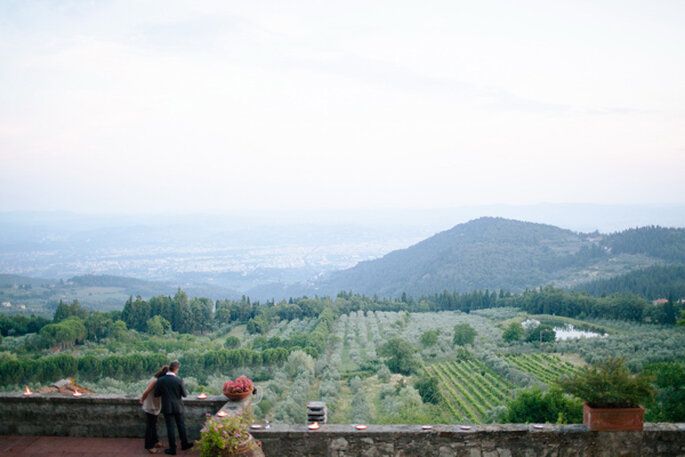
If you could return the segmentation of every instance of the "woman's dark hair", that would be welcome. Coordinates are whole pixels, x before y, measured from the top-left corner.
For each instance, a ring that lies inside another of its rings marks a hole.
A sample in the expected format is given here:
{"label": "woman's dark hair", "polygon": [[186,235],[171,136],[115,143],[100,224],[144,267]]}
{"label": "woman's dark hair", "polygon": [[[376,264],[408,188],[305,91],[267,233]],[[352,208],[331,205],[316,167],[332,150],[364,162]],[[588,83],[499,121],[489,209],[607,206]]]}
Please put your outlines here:
{"label": "woman's dark hair", "polygon": [[163,365],[160,370],[154,374],[154,377],[158,378],[162,376],[166,375],[169,370],[169,366],[167,365]]}

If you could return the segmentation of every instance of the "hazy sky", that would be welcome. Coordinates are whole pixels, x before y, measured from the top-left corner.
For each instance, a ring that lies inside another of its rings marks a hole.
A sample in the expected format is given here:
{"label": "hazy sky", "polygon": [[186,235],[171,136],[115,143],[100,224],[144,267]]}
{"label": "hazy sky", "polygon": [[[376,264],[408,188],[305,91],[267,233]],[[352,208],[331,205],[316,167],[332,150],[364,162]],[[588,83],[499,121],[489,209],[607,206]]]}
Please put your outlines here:
{"label": "hazy sky", "polygon": [[48,1],[2,0],[0,12],[0,210],[70,210],[83,212],[303,208],[455,207],[468,204],[562,202],[627,203],[685,203],[685,2],[677,1],[400,1]]}

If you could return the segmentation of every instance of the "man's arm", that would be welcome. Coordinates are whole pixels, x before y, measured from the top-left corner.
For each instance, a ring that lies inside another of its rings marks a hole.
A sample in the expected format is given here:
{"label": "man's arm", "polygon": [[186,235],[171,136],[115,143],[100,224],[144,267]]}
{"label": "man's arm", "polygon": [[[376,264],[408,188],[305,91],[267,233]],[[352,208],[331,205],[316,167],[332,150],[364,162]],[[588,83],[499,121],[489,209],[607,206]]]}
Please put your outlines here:
{"label": "man's arm", "polygon": [[155,397],[159,397],[161,396],[161,392],[159,378],[155,384],[154,391],[154,395]]}
{"label": "man's arm", "polygon": [[188,395],[188,394],[185,388],[183,380],[181,378],[181,385],[182,397],[187,397]]}

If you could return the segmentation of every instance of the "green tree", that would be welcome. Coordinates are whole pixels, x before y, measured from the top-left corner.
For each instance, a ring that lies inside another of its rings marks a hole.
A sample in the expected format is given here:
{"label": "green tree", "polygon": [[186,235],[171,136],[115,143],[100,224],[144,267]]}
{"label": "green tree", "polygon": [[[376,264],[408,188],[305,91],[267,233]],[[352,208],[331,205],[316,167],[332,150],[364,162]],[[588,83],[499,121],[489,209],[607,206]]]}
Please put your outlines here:
{"label": "green tree", "polygon": [[386,358],[385,362],[391,372],[398,373],[406,375],[410,375],[418,369],[419,364],[415,357],[415,350],[409,342],[400,338],[394,337],[389,340],[379,348],[378,353],[381,357]]}
{"label": "green tree", "polygon": [[88,313],[88,311],[80,306],[78,300],[74,300],[69,306],[61,300],[60,300],[53,317],[53,322],[57,323],[62,321],[67,318],[72,316],[76,316],[82,319],[85,319]]}
{"label": "green tree", "polygon": [[431,329],[433,330],[428,330],[424,332],[420,338],[420,341],[423,346],[427,348],[435,345],[438,341],[439,330],[435,329]]}
{"label": "green tree", "polygon": [[170,323],[166,319],[159,315],[157,315],[149,319],[148,319],[146,323],[147,331],[150,335],[161,336],[168,332],[171,328]]}
{"label": "green tree", "polygon": [[463,346],[467,344],[473,344],[474,341],[477,334],[476,330],[467,323],[462,323],[454,326],[454,330],[453,343],[456,346]]}
{"label": "green tree", "polygon": [[548,393],[543,393],[540,387],[536,386],[519,392],[508,404],[506,417],[508,422],[513,423],[529,423],[533,422],[550,423],[578,423],[582,422],[582,403],[578,400],[567,398],[563,394],[558,388],[553,388]]}
{"label": "green tree", "polygon": [[667,422],[678,423],[685,422],[685,363],[671,362],[649,364],[645,368],[645,373],[652,375],[655,379],[654,384],[658,387],[654,401],[646,405],[647,410],[646,414],[647,418],[650,422]]}
{"label": "green tree", "polygon": [[545,324],[541,324],[534,328],[529,330],[526,340],[529,342],[551,342],[555,341],[556,335],[554,329],[550,326]]}
{"label": "green tree", "polygon": [[111,318],[106,314],[99,312],[96,312],[89,314],[84,323],[87,331],[87,339],[94,341],[96,341],[107,336],[108,332],[108,327],[111,323]]}
{"label": "green tree", "polygon": [[685,310],[681,310],[680,313],[681,317],[680,318],[677,322],[676,325],[678,326],[685,327]]}
{"label": "green tree", "polygon": [[121,320],[116,320],[111,323],[108,330],[108,334],[115,339],[122,339],[126,336],[127,332],[127,327],[125,322]]}
{"label": "green tree", "polygon": [[201,334],[211,329],[213,323],[212,320],[213,301],[207,298],[194,298],[191,302],[189,306],[192,315],[193,327],[193,331],[199,331]]}
{"label": "green tree", "polygon": [[240,339],[237,336],[231,335],[227,337],[225,341],[224,346],[229,349],[235,349],[240,347],[241,343]]}
{"label": "green tree", "polygon": [[677,315],[678,313],[673,300],[673,297],[669,295],[668,301],[663,305],[663,323],[669,325],[675,325],[677,321]]}
{"label": "green tree", "polygon": [[507,327],[503,334],[503,340],[510,343],[512,342],[521,340],[523,337],[525,332],[523,327],[520,322],[511,322]]}

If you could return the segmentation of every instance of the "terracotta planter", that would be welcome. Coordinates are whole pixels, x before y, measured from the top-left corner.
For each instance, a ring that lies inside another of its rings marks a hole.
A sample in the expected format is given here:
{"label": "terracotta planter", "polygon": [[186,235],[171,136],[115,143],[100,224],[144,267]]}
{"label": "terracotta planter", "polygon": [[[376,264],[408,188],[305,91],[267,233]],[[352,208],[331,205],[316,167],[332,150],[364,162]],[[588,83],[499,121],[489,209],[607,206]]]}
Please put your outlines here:
{"label": "terracotta planter", "polygon": [[224,395],[228,398],[233,401],[239,401],[244,399],[248,397],[252,394],[252,390],[247,392],[237,393],[224,392]]}
{"label": "terracotta planter", "polygon": [[590,407],[587,403],[583,403],[583,424],[587,426],[591,431],[643,431],[644,415],[644,407],[630,408],[596,408]]}

